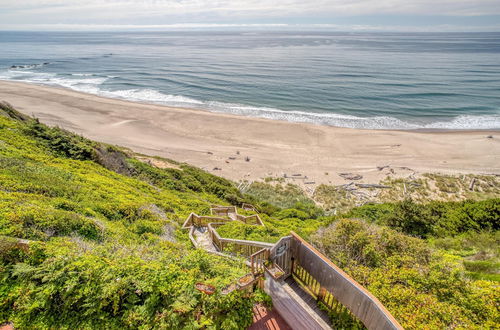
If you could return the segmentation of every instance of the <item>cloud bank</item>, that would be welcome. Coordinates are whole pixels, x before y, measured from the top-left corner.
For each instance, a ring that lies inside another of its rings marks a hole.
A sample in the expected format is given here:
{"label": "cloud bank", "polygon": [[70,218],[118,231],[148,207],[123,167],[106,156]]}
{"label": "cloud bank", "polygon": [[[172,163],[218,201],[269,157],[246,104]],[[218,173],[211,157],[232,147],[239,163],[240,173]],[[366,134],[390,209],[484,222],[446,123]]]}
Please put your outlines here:
{"label": "cloud bank", "polygon": [[[0,27],[4,29],[9,28],[26,28],[31,27],[62,28],[66,26],[81,27],[99,27],[103,28],[117,26],[171,26],[175,28],[181,25],[204,24],[208,26],[216,24],[229,26],[246,25],[287,24],[287,26],[328,24],[334,26],[409,26],[401,23],[401,17],[408,17],[414,26],[438,25],[451,25],[465,29],[473,29],[479,26],[496,29],[500,18],[500,7],[499,0],[312,0],[308,1],[298,0],[78,0],[0,0]],[[353,20],[354,24],[349,24],[348,20]]]}

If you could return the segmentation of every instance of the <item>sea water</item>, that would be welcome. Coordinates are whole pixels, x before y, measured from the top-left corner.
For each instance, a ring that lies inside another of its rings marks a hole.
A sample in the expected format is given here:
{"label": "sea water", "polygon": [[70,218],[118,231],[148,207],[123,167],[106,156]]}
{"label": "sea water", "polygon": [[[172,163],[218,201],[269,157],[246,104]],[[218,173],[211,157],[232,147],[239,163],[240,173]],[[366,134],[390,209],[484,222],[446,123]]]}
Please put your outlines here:
{"label": "sea water", "polygon": [[62,87],[107,97],[272,119],[356,128],[387,129],[500,129],[500,33],[351,33],[307,31],[222,31],[171,31],[167,32],[0,32],[0,79]]}

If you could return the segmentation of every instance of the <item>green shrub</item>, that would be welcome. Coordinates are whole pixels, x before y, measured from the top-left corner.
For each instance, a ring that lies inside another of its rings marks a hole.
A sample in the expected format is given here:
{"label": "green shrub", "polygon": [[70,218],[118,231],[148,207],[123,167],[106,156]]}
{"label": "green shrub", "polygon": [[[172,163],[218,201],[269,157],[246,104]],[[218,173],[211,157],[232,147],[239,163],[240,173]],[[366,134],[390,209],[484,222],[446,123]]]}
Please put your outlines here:
{"label": "green shrub", "polygon": [[429,237],[433,236],[437,237],[452,236],[472,230],[476,231],[483,230],[500,230],[500,198],[481,201],[473,201],[449,202],[433,201],[426,204],[419,204],[409,199],[392,204],[367,205],[355,209],[344,215],[347,217],[361,218],[381,224],[385,224],[393,228],[396,228],[408,234],[421,237]]}
{"label": "green shrub", "polygon": [[358,220],[343,219],[336,222],[311,237],[311,242],[376,296],[406,329],[494,328],[499,321],[497,301],[500,297],[500,288],[492,282],[480,281],[472,281],[467,278],[458,260],[431,250],[423,240],[405,235],[397,231]]}
{"label": "green shrub", "polygon": [[56,153],[73,159],[82,160],[89,160],[93,159],[95,143],[89,140],[57,127],[49,127],[40,123],[38,119],[29,121],[25,129],[27,133],[35,137]]}

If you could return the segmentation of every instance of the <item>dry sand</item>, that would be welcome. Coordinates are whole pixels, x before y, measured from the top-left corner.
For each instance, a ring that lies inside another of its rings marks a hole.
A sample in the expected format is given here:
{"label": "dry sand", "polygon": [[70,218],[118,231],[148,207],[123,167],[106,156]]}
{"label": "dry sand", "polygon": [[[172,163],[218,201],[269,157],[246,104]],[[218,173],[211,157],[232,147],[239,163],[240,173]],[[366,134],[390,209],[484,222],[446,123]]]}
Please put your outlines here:
{"label": "dry sand", "polygon": [[[399,177],[428,172],[455,173],[477,173],[500,174],[500,131],[452,131],[431,132],[352,129],[268,120],[188,109],[137,103],[100,97],[64,89],[13,82],[0,81],[0,99],[8,102],[24,113],[38,117],[43,123],[59,126],[98,141],[124,146],[141,153],[160,156],[195,165],[215,174],[234,180],[256,180],[271,176],[278,177],[300,174],[308,179],[287,179],[311,187],[321,183],[337,184],[350,182],[337,175],[342,172],[360,173],[364,178],[358,182],[375,183],[389,175]],[[377,166],[391,165],[394,173],[387,168],[378,171]]]}

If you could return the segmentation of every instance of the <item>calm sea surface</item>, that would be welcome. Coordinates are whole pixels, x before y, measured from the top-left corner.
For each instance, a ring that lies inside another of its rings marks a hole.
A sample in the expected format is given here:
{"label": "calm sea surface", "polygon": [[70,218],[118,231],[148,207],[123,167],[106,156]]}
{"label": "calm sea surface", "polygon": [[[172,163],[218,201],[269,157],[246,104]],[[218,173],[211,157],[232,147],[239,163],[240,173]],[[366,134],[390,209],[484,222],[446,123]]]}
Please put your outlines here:
{"label": "calm sea surface", "polygon": [[63,87],[108,97],[268,118],[347,127],[405,129],[426,128],[473,129],[500,128],[500,33],[413,34],[389,33],[277,32],[140,32],[84,33],[0,32],[0,79],[22,81]]}

